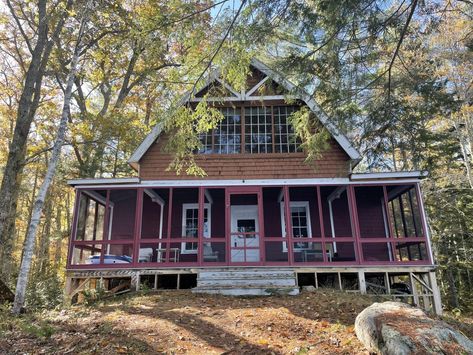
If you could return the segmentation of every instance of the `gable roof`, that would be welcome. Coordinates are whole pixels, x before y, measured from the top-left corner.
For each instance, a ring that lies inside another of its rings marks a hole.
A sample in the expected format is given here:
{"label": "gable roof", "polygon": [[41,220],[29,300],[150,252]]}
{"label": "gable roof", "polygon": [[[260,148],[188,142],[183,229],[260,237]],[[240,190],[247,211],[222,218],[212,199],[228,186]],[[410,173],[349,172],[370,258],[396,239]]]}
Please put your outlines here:
{"label": "gable roof", "polygon": [[[264,73],[267,77],[283,87],[294,95],[296,99],[299,99],[307,105],[351,159],[356,163],[361,160],[361,155],[351,143],[344,133],[339,130],[333,123],[328,116],[309,94],[289,81],[285,77],[269,67],[258,59],[254,58],[251,61],[251,65]],[[147,151],[160,135],[164,126],[162,122],[155,125],[155,126],[129,158],[128,162],[133,168],[138,169],[138,165],[140,160]],[[223,81],[219,79],[220,74],[220,70],[216,69],[209,76],[203,88],[196,91],[186,93],[181,99],[178,104],[178,107],[189,102],[194,95],[200,92],[214,82],[217,81],[235,94],[235,99],[242,101],[245,100],[244,93],[237,93]],[[250,89],[248,99],[252,93],[255,91]]]}

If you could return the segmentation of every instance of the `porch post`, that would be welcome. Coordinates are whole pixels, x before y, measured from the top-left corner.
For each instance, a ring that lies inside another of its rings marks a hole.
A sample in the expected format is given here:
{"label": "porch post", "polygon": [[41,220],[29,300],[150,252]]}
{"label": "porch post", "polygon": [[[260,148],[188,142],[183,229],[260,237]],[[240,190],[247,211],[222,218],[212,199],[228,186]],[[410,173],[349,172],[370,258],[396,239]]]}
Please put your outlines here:
{"label": "porch post", "polygon": [[171,232],[172,210],[173,200],[173,189],[171,186],[169,189],[169,202],[168,206],[167,227],[167,237],[166,250],[165,263],[169,262],[170,256],[170,252]]}
{"label": "porch post", "polygon": [[425,210],[422,196],[420,187],[420,183],[416,183],[415,186],[416,191],[416,195],[418,203],[419,213],[421,217],[422,228],[424,232],[424,236],[423,237],[425,241],[426,239],[426,245],[428,257],[431,264],[434,264],[434,261],[432,248],[429,228],[427,222],[427,216]]}
{"label": "porch post", "polygon": [[355,253],[358,254],[357,263],[362,264],[363,262],[362,247],[361,242],[360,229],[358,223],[358,217],[356,203],[356,197],[353,185],[349,185],[347,188],[347,195],[349,203],[349,208],[352,227],[352,232],[355,238]]}
{"label": "porch post", "polygon": [[321,240],[322,248],[323,262],[327,264],[328,260],[326,250],[325,233],[323,215],[321,197],[321,191],[320,186],[316,186],[317,200],[319,216],[319,221],[321,233]]}
{"label": "porch post", "polygon": [[364,271],[358,271],[359,285],[360,290],[361,294],[365,294],[367,293],[366,284],[365,275]]}
{"label": "porch post", "polygon": [[70,238],[69,237],[68,249],[67,264],[67,268],[70,268],[72,263],[73,251],[73,242],[76,238],[76,234],[78,218],[79,207],[80,199],[80,194],[81,194],[80,190],[76,189],[75,192],[75,199],[74,206],[73,219]]}
{"label": "porch post", "polygon": [[285,185],[284,187],[283,185],[284,200],[285,218],[287,246],[288,254],[289,265],[293,265],[294,263],[293,247],[292,224],[291,214],[290,207],[290,196],[289,189],[287,185]]}
{"label": "porch post", "polygon": [[139,259],[139,241],[141,234],[142,215],[143,207],[143,188],[139,188],[135,191],[137,192],[136,201],[135,217],[134,228],[133,257],[132,264],[136,266],[139,262],[138,257]]}
{"label": "porch post", "polygon": [[262,187],[260,185],[257,195],[258,209],[259,231],[259,240],[260,256],[260,260],[259,262],[264,264],[266,262],[265,251],[265,243],[264,239],[265,235],[264,224],[264,211]]}
{"label": "porch post", "polygon": [[392,262],[397,263],[398,261],[396,257],[396,247],[395,243],[393,239],[395,234],[393,229],[393,225],[389,211],[389,204],[387,190],[386,185],[383,185],[384,204],[385,208],[384,208],[386,215],[386,219],[388,226],[389,233],[389,237],[390,241],[388,243],[391,247],[390,246],[390,250],[392,257]]}
{"label": "porch post", "polygon": [[226,252],[226,264],[230,266],[231,258],[231,241],[230,210],[230,203],[231,205],[230,195],[228,189],[228,187],[225,187],[224,192],[225,190],[225,238],[226,244],[225,242]]}
{"label": "porch post", "polygon": [[[103,239],[104,241],[108,241],[109,234],[110,230],[110,194],[111,194],[110,190],[107,190],[106,196],[105,213],[104,218],[103,235]],[[100,264],[103,264],[104,260],[105,250],[105,244],[102,244],[102,249],[100,257]]]}
{"label": "porch post", "polygon": [[443,311],[441,302],[441,298],[439,289],[437,283],[436,276],[434,271],[430,271],[428,274],[430,287],[432,288],[433,298],[433,302],[434,310],[437,315],[442,315]]}
{"label": "porch post", "polygon": [[[199,265],[201,265],[203,261],[203,241],[204,213],[204,209],[205,203],[204,205],[205,194],[204,187],[200,186],[198,189],[198,246],[197,261]],[[208,213],[210,212],[209,210]]]}

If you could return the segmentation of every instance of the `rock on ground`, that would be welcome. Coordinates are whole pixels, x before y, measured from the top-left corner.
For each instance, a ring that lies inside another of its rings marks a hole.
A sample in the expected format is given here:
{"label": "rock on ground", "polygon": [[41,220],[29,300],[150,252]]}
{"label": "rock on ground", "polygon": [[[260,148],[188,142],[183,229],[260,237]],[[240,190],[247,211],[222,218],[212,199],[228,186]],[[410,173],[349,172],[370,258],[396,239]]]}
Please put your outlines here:
{"label": "rock on ground", "polygon": [[365,309],[355,318],[355,331],[358,338],[370,352],[393,355],[416,354],[473,354],[473,342],[461,333],[455,330],[442,321],[429,318],[426,313],[421,310],[400,302],[386,302],[382,303],[375,303]]}

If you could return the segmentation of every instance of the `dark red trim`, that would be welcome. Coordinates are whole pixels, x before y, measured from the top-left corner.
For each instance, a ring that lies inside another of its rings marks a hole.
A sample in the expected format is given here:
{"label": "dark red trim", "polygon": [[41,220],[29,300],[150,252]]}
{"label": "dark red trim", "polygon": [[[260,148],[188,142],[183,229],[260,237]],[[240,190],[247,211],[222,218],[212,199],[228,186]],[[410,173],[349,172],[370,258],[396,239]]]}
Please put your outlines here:
{"label": "dark red trim", "polygon": [[[153,262],[139,263],[139,254],[140,244],[153,243],[165,243],[167,257],[171,244],[191,241],[182,235],[172,237],[173,195],[174,187],[169,187],[169,195],[167,222],[167,232],[166,239],[153,238],[147,239],[141,239],[141,227],[143,215],[143,199],[144,187],[136,188],[124,187],[107,189],[104,222],[104,238],[100,241],[76,241],[75,236],[77,232],[78,215],[81,191],[77,190],[74,207],[74,214],[68,250],[67,269],[91,269],[91,265],[72,265],[73,246],[102,246],[100,260],[102,264],[93,265],[93,269],[155,267],[178,267],[234,265],[238,266],[265,265],[292,265],[296,266],[311,265],[323,266],[386,265],[431,265],[430,250],[427,235],[427,225],[424,208],[419,185],[399,182],[386,184],[381,183],[346,185],[352,236],[328,238],[325,234],[323,207],[321,193],[321,186],[345,186],[343,185],[297,185],[292,187],[298,188],[310,186],[316,189],[320,229],[320,237],[307,238],[304,242],[322,243],[323,259],[319,261],[296,262],[294,252],[294,243],[302,241],[292,235],[292,225],[290,205],[290,186],[276,186],[283,189],[284,201],[284,214],[286,230],[286,238],[279,236],[265,236],[263,189],[271,186],[234,186],[225,188],[220,186],[214,188],[225,189],[225,226],[226,238],[211,238],[207,241],[204,237],[204,222],[205,188],[211,187],[188,187],[199,189],[198,239],[192,241],[198,244],[197,261],[164,262],[160,263]],[[231,262],[231,220],[230,203],[231,195],[243,195],[250,194],[257,196],[260,241],[259,247],[249,247],[245,246],[237,249],[260,249],[260,260],[256,262]],[[416,188],[417,205],[421,217],[423,233],[422,237],[395,238],[389,208],[387,189],[388,185],[403,186],[411,186]],[[368,187],[373,186],[382,186],[383,190],[386,218],[389,228],[389,237],[384,236],[365,238],[361,235],[359,222],[355,189],[356,186]],[[108,240],[110,221],[110,197],[111,191],[117,189],[132,189],[137,191],[133,239],[117,240]],[[133,262],[129,264],[103,264],[104,256],[108,245],[133,245]],[[428,260],[408,261],[397,260],[396,248],[406,243],[425,243]],[[329,261],[325,251],[327,247],[327,243],[332,244],[338,242],[352,244],[355,252],[355,261]],[[390,244],[393,261],[369,261],[363,259],[363,244]],[[205,242],[214,243],[225,243],[225,262],[204,262],[203,246]],[[275,242],[287,244],[287,261],[266,261],[266,244]],[[91,188],[82,190],[97,190]]]}
{"label": "dark red trim", "polygon": [[135,267],[138,263],[139,259],[139,246],[141,234],[142,217],[143,205],[143,196],[144,188],[138,188],[137,190],[136,203],[135,216],[133,236],[133,252],[132,263]]}
{"label": "dark red trim", "polygon": [[167,223],[167,233],[166,240],[167,238],[166,245],[166,260],[168,260],[169,259],[170,251],[171,235],[172,217],[173,194],[173,188],[169,188],[168,214]]}
{"label": "dark red trim", "polygon": [[321,200],[321,191],[320,186],[316,186],[317,201],[319,216],[319,221],[320,227],[321,237],[323,256],[323,262],[325,263],[329,263],[326,251],[325,230],[323,214],[323,208]]}
{"label": "dark red trim", "polygon": [[284,201],[285,221],[286,231],[287,247],[289,264],[292,265],[294,264],[293,245],[293,237],[292,222],[290,206],[290,195],[288,186],[284,186],[283,189]]}
{"label": "dark red trim", "polygon": [[358,264],[363,264],[363,255],[360,240],[360,232],[358,216],[356,203],[355,186],[347,186],[347,197],[349,205],[349,211],[352,229],[352,234],[356,242],[355,246],[355,250],[356,260]]}
{"label": "dark red trim", "polygon": [[73,216],[73,220],[71,230],[71,234],[69,239],[68,248],[67,268],[70,268],[72,264],[73,250],[73,241],[75,241],[77,228],[78,212],[79,204],[81,192],[77,190],[76,189],[75,198]]}
{"label": "dark red trim", "polygon": [[426,246],[427,256],[429,263],[433,264],[433,261],[431,257],[432,253],[431,247],[429,240],[427,236],[429,235],[428,227],[423,199],[421,192],[420,185],[419,183],[416,183],[415,186],[417,201],[422,223],[422,231],[423,229],[422,237],[426,242]]}
{"label": "dark red trim", "polygon": [[257,195],[258,211],[259,235],[259,248],[260,264],[264,266],[265,256],[265,239],[264,218],[264,211],[263,194],[261,186]]}
{"label": "dark red trim", "polygon": [[[205,192],[203,187],[199,187],[198,194],[198,253],[197,257],[198,261],[197,261],[199,265],[201,265],[203,261],[203,242],[204,220],[204,209],[205,205],[204,202],[205,196]],[[208,214],[208,219],[211,212],[211,210],[209,207]]]}

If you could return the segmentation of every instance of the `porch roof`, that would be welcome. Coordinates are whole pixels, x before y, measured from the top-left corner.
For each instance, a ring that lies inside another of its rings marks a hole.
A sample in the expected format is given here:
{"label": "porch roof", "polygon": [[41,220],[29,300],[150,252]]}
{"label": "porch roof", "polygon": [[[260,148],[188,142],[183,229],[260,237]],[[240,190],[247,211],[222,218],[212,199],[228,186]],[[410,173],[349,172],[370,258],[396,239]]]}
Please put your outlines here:
{"label": "porch roof", "polygon": [[388,172],[366,173],[354,173],[346,178],[315,178],[293,179],[267,179],[249,180],[245,179],[231,180],[196,179],[188,180],[142,180],[138,177],[122,178],[75,179],[68,180],[67,183],[71,186],[93,187],[108,186],[106,187],[117,186],[143,187],[156,186],[168,187],[173,186],[179,187],[204,186],[264,186],[287,185],[327,185],[360,184],[376,182],[390,183],[397,182],[414,182],[429,175],[427,171],[405,171],[403,172]]}

